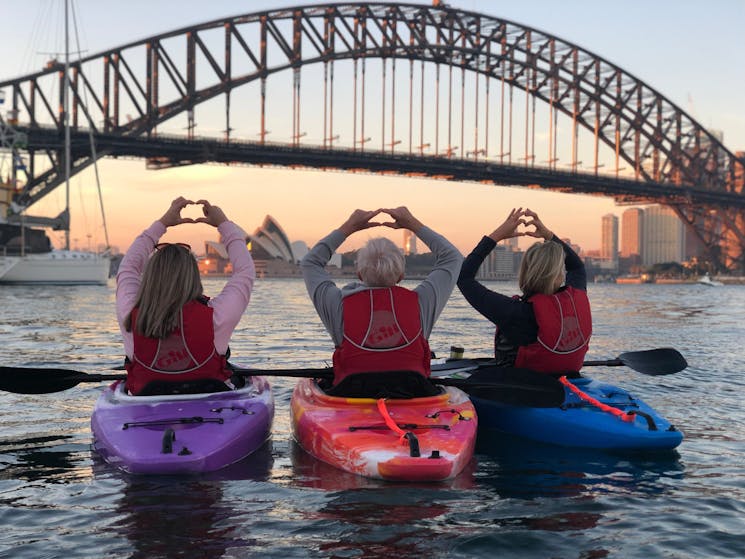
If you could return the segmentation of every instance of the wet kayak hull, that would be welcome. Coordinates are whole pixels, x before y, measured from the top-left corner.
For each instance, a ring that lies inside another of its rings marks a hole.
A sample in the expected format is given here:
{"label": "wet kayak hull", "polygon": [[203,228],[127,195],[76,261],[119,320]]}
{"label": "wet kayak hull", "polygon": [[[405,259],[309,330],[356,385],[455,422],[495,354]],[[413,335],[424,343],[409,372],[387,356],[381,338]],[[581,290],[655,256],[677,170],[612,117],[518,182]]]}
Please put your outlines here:
{"label": "wet kayak hull", "polygon": [[619,387],[584,377],[570,380],[579,389],[602,403],[632,415],[633,420],[627,421],[584,401],[567,387],[565,403],[561,407],[539,408],[508,406],[479,398],[477,393],[471,395],[482,429],[488,429],[537,441],[561,446],[602,450],[625,450],[658,451],[675,449],[683,440],[683,433],[678,430],[648,404]]}
{"label": "wet kayak hull", "polygon": [[262,377],[249,377],[245,387],[237,390],[207,394],[154,396],[129,396],[120,381],[107,387],[97,400],[91,419],[94,449],[109,463],[128,473],[139,474],[195,474],[219,470],[246,457],[264,444],[270,434],[274,413],[274,402],[269,383]]}
{"label": "wet kayak hull", "polygon": [[388,412],[399,428],[414,435],[420,456],[412,456],[412,445],[409,439],[402,439],[400,434],[388,427],[374,399],[333,397],[325,394],[312,379],[298,381],[291,400],[292,429],[295,439],[303,449],[316,458],[345,471],[372,478],[396,481],[436,481],[450,479],[458,475],[472,458],[475,445],[477,420],[473,405],[466,394],[450,386],[439,395],[422,398],[385,400]]}

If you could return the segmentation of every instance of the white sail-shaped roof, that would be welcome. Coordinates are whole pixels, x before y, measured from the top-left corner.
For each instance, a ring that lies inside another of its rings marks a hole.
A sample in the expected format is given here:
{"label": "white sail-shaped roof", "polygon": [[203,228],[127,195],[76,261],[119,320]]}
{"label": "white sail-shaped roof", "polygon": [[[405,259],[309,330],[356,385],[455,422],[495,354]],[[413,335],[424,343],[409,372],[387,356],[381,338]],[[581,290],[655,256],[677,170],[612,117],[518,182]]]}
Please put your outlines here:
{"label": "white sail-shaped roof", "polygon": [[286,234],[279,224],[272,216],[267,215],[262,224],[253,234],[248,236],[251,242],[256,244],[263,248],[267,253],[274,257],[290,262],[295,262],[292,246]]}

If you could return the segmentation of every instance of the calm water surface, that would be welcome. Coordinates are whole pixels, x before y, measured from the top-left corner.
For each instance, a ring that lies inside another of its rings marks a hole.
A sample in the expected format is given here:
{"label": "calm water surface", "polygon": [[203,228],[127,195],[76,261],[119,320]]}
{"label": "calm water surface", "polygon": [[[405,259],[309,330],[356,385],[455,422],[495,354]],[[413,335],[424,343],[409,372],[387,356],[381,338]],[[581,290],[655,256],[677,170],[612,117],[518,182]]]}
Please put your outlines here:
{"label": "calm water surface", "polygon": [[[475,460],[465,473],[449,483],[420,485],[390,484],[348,475],[312,460],[290,440],[289,403],[293,379],[273,378],[277,407],[273,438],[257,455],[209,477],[127,477],[103,463],[90,451],[89,416],[102,385],[84,383],[64,392],[42,395],[0,394],[0,558],[68,557],[196,557],[205,558],[284,557],[384,558],[405,557],[535,557],[539,558],[666,557],[745,557],[745,412],[742,405],[745,363],[745,286],[651,285],[592,285],[589,290],[596,324],[588,359],[610,359],[624,351],[667,346],[677,347],[691,363],[686,371],[666,377],[648,377],[623,368],[595,368],[584,373],[630,388],[678,426],[687,435],[678,452],[657,456],[635,456],[573,451],[486,436],[480,438]],[[56,288],[0,287],[0,364],[15,366],[62,367],[90,372],[105,372],[122,362],[111,286]],[[299,280],[258,281],[253,300],[231,344],[235,363],[265,367],[322,366],[330,359],[330,343]],[[456,292],[435,328],[430,346],[444,356],[453,342],[465,346],[467,356],[487,356],[493,331]],[[515,284],[494,283],[493,288],[514,294]],[[211,279],[206,286],[208,293],[217,293],[222,283]]]}

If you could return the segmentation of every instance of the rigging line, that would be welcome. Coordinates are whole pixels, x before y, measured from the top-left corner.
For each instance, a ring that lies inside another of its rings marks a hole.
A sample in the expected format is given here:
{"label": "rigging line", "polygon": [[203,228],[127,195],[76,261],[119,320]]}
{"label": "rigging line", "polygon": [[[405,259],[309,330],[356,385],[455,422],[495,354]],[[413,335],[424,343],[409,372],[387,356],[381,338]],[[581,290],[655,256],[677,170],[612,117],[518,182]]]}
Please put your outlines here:
{"label": "rigging line", "polygon": [[[44,5],[40,4],[36,12],[31,29],[32,29],[30,40],[23,53],[18,59],[19,64],[17,69],[18,75],[29,73],[28,70],[32,68],[34,52],[33,46],[39,43],[40,37],[44,35],[42,29],[44,21],[47,21],[43,13]],[[46,9],[50,9],[48,5]]]}
{"label": "rigging line", "polygon": [[[106,252],[110,249],[110,245],[102,192],[99,171],[97,163],[98,159],[93,132],[94,124],[91,120],[90,113],[86,110],[84,113],[88,121],[88,127],[90,144],[96,185],[104,232]],[[76,45],[76,50],[78,54],[79,61],[82,56],[79,33],[79,28],[77,20],[74,0],[71,0],[73,27],[75,35]],[[88,106],[87,89],[84,84],[82,88],[83,99],[86,107]]]}

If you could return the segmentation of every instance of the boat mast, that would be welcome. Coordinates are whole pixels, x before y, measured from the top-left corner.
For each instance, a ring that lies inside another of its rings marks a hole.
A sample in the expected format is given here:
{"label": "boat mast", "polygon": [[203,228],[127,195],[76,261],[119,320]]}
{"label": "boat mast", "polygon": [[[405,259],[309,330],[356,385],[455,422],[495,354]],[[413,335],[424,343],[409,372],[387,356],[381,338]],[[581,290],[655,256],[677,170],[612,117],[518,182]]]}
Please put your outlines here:
{"label": "boat mast", "polygon": [[69,86],[68,82],[69,78],[69,0],[64,0],[65,10],[65,58],[63,88],[64,86],[63,101],[64,125],[65,134],[64,138],[65,146],[65,210],[67,214],[68,223],[65,229],[65,250],[70,250],[70,244],[69,208],[70,200],[70,188],[69,184],[71,169],[71,147],[69,115]]}

